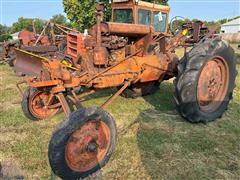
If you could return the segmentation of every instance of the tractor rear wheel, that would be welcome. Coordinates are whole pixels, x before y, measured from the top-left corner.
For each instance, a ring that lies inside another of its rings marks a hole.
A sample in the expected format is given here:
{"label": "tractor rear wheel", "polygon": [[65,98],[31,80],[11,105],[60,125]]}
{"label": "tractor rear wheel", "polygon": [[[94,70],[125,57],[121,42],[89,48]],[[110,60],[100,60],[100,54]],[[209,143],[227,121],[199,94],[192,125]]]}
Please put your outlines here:
{"label": "tractor rear wheel", "polygon": [[159,90],[159,87],[160,83],[156,81],[152,82],[142,83],[137,83],[132,85],[125,90],[121,95],[122,97],[129,98],[135,98],[143,96],[147,96],[148,95],[153,94]]}
{"label": "tractor rear wheel", "polygon": [[236,60],[233,49],[224,41],[218,38],[211,40],[207,40],[203,43],[199,44],[190,51],[185,58],[183,58],[178,67],[179,71],[178,77],[176,78],[175,83],[176,88],[175,91],[175,98],[178,112],[185,118],[191,122],[196,123],[201,122],[206,123],[217,119],[221,117],[224,112],[227,108],[229,103],[232,98],[233,90],[235,86],[236,73]]}
{"label": "tractor rear wheel", "polygon": [[83,108],[79,109],[71,114],[60,126],[53,135],[49,144],[48,155],[51,168],[54,173],[58,176],[63,179],[79,179],[84,178],[97,171],[101,168],[107,163],[111,156],[115,148],[116,140],[116,125],[114,120],[112,116],[108,113],[102,109],[98,107],[93,107],[89,108]]}
{"label": "tractor rear wheel", "polygon": [[[58,107],[51,109],[46,108],[44,105],[49,100],[50,96],[50,92],[44,91],[39,90],[35,88],[28,88],[24,93],[21,105],[22,105],[22,109],[25,116],[29,119],[35,121],[45,119],[56,114],[60,109],[60,107]],[[52,102],[50,102],[50,105],[57,103],[57,99],[53,97]]]}

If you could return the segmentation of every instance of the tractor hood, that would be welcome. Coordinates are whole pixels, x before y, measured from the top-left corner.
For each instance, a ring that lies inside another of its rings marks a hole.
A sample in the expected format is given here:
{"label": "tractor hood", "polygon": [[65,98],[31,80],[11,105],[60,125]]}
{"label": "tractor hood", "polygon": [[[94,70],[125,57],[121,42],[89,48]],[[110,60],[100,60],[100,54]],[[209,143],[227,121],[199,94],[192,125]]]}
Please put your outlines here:
{"label": "tractor hood", "polygon": [[[101,23],[101,32],[103,33],[107,33],[110,35],[116,35],[126,37],[142,37],[150,33],[150,32],[154,32],[154,30],[152,27],[144,25],[132,24],[122,23],[108,22],[106,23]],[[97,28],[95,24],[89,31],[90,35],[95,36],[96,34],[96,30]]]}

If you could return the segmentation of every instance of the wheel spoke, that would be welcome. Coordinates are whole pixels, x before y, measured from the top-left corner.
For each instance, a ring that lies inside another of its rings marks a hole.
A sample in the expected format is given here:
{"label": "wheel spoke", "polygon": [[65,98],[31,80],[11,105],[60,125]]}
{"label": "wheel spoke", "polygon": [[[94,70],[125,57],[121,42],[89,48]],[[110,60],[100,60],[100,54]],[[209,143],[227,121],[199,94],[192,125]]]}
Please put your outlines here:
{"label": "wheel spoke", "polygon": [[49,109],[45,107],[45,103],[47,102],[50,97],[50,93],[39,91],[38,91],[32,95],[29,99],[29,109],[34,117],[41,118],[39,119],[44,119],[52,115],[56,114],[59,108],[60,107],[58,107],[54,109]]}

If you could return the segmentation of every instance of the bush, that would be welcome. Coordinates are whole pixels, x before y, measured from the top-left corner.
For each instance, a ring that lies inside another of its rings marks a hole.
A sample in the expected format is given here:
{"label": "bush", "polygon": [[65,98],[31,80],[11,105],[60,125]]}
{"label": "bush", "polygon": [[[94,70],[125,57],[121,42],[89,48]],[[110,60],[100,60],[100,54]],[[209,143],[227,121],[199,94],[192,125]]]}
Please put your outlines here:
{"label": "bush", "polygon": [[4,35],[0,35],[0,42],[8,41],[8,40],[12,39],[12,36],[8,34],[2,34]]}

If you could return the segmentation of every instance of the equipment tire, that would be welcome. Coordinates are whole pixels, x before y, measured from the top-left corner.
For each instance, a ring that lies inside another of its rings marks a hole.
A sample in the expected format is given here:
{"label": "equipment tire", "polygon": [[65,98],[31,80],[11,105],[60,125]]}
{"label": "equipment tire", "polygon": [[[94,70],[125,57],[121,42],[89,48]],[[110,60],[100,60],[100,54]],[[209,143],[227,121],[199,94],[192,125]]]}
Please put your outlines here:
{"label": "equipment tire", "polygon": [[[41,120],[54,115],[61,109],[59,108],[44,110],[45,114],[38,114],[39,111],[34,111],[34,107],[31,106],[33,106],[34,98],[36,98],[38,94],[39,95],[44,94],[48,95],[47,92],[43,92],[37,89],[38,88],[34,88],[28,87],[30,88],[27,88],[23,95],[22,101],[21,104],[22,110],[25,116],[29,119],[33,121]],[[41,110],[41,107],[37,107],[40,108],[37,110]]]}
{"label": "equipment tire", "polygon": [[216,120],[216,119],[221,117],[224,112],[227,108],[229,103],[232,98],[233,90],[235,86],[235,81],[237,73],[236,68],[236,60],[234,52],[227,42],[224,41],[219,38],[214,38],[216,39],[207,40],[197,45],[183,58],[178,66],[178,75],[175,81],[175,93],[174,95],[178,112],[186,119],[191,122],[196,123],[200,122],[205,123]]}
{"label": "equipment tire", "polygon": [[115,148],[116,140],[116,125],[114,120],[112,116],[101,108],[97,107],[93,107],[89,108],[83,108],[79,109],[71,114],[60,126],[54,133],[49,144],[48,153],[49,161],[53,172],[58,176],[63,179],[79,179],[84,178],[97,171],[104,166],[109,160]]}

